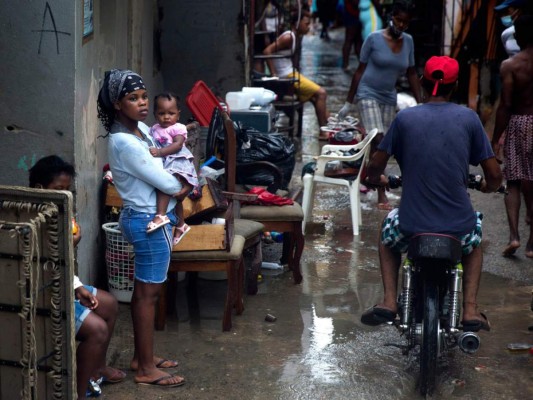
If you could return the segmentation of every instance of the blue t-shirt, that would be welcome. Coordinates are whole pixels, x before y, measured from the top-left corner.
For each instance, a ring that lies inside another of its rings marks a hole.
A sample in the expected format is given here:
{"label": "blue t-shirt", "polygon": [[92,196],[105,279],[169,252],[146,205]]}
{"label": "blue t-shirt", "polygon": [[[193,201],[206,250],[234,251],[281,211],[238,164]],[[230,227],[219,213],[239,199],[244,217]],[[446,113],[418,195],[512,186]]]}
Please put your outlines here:
{"label": "blue t-shirt", "polygon": [[482,161],[494,156],[490,143],[477,114],[468,108],[451,103],[428,103],[400,111],[378,148],[395,157],[401,169],[403,187],[399,213],[400,228],[402,232],[408,235],[420,233],[440,233],[461,236],[472,231],[477,220],[467,191],[469,164],[476,166]]}
{"label": "blue t-shirt", "polygon": [[383,29],[370,34],[364,42],[360,54],[360,62],[367,64],[358,86],[356,95],[358,99],[373,99],[382,104],[391,105],[396,105],[397,101],[396,84],[398,78],[406,73],[407,68],[415,65],[414,56],[414,45],[412,37],[408,33],[403,33],[403,44],[400,53],[394,53],[387,43],[383,35]]}

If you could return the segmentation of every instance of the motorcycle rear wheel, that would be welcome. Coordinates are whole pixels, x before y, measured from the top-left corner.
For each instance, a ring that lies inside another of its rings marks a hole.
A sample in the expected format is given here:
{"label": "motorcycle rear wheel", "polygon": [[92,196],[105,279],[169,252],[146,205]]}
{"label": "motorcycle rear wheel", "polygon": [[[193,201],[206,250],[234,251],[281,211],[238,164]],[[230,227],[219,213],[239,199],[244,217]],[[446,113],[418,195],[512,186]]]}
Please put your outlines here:
{"label": "motorcycle rear wheel", "polygon": [[420,392],[422,396],[432,395],[436,382],[437,361],[439,353],[439,292],[437,283],[432,279],[427,279],[424,284],[424,309],[423,326],[422,341],[420,349]]}

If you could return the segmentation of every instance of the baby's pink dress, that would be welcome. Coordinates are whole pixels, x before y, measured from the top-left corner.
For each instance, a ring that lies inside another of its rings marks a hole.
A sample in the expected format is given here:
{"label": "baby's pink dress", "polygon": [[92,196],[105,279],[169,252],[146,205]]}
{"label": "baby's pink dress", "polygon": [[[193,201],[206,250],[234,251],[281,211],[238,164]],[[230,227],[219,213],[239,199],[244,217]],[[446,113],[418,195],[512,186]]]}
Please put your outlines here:
{"label": "baby's pink dress", "polygon": [[186,126],[180,123],[177,123],[167,128],[163,128],[159,124],[155,124],[150,130],[150,134],[154,140],[157,147],[162,148],[166,147],[172,143],[175,136],[180,135],[185,136],[185,141],[180,151],[177,153],[166,156],[164,160],[164,167],[166,171],[172,174],[177,174],[184,178],[194,187],[198,187],[198,180],[196,171],[193,162],[194,156],[185,145],[187,138],[187,131]]}

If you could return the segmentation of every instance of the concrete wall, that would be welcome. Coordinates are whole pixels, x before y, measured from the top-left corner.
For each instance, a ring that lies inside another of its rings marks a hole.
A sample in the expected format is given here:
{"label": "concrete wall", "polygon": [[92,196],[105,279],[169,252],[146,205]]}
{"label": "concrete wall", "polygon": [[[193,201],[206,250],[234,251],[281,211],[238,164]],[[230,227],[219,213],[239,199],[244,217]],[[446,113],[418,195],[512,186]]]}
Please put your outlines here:
{"label": "concrete wall", "polygon": [[60,154],[70,161],[74,162],[73,147],[74,137],[73,126],[74,116],[72,112],[75,93],[74,87],[76,26],[74,18],[75,5],[80,2],[63,1],[61,7],[44,1],[24,2],[3,0],[0,16],[0,47],[2,51],[0,82],[0,141],[3,155],[0,159],[0,183],[27,186],[27,170],[41,156],[56,153]]}
{"label": "concrete wall", "polygon": [[[100,247],[106,239],[97,221],[100,214],[101,200],[99,196],[102,182],[102,170],[107,161],[107,139],[98,136],[106,134],[97,116],[96,101],[105,71],[113,68],[130,69],[142,75],[149,91],[157,91],[161,89],[161,76],[153,71],[153,17],[155,0],[133,1],[123,0],[107,1],[95,1],[94,16],[95,31],[92,39],[83,43],[82,34],[82,2],[77,0],[78,7],[76,21],[79,25],[76,49],[75,100],[73,109],[75,137],[74,145],[75,163],[78,174],[76,189],[76,206],[83,231],[83,239],[78,249],[78,261],[82,276],[87,276],[87,281],[95,283],[97,276],[104,276],[105,266],[102,259],[96,256]],[[150,116],[148,124],[154,123]]]}
{"label": "concrete wall", "polygon": [[[176,92],[182,98],[183,104],[187,94],[197,80],[203,80],[212,91],[221,98],[225,97],[226,92],[240,90],[245,84],[245,58],[242,9],[244,1],[234,0],[159,0],[160,11],[161,49],[161,68],[164,78],[165,87]],[[181,118],[186,118],[191,115],[184,105]]]}
{"label": "concrete wall", "polygon": [[153,72],[153,23],[156,0],[94,1],[94,33],[91,39],[83,41],[83,2],[69,0],[53,1],[20,1],[2,0],[0,47],[2,51],[0,82],[0,141],[3,155],[0,159],[0,184],[27,186],[28,169],[42,156],[56,154],[75,164],[77,175],[75,185],[76,211],[83,238],[77,250],[80,278],[87,283],[94,283],[105,269],[98,249],[104,238],[99,221],[101,199],[99,195],[102,182],[102,168],[107,161],[107,140],[97,137],[105,133],[97,117],[96,100],[105,71],[112,68],[127,68],[135,70],[142,75],[150,91],[159,91],[162,87],[160,74]]}
{"label": "concrete wall", "polygon": [[[83,4],[82,0],[30,1],[0,0],[1,9],[0,18],[0,47],[2,51],[0,82],[0,143],[3,154],[0,158],[0,184],[27,186],[28,169],[42,156],[57,154],[75,165],[77,173],[75,184],[75,207],[83,238],[77,250],[80,278],[85,282],[95,284],[105,271],[100,249],[105,238],[100,226],[100,193],[103,166],[107,163],[107,139],[99,137],[105,133],[97,117],[96,100],[105,71],[112,68],[128,68],[140,73],[144,79],[151,97],[164,88],[172,89],[184,98],[196,80],[202,79],[222,98],[227,91],[239,90],[245,83],[241,0],[134,0],[94,1],[94,34],[86,41],[83,37]],[[188,118],[188,110],[183,106],[182,119]],[[153,124],[151,114],[146,122]]]}

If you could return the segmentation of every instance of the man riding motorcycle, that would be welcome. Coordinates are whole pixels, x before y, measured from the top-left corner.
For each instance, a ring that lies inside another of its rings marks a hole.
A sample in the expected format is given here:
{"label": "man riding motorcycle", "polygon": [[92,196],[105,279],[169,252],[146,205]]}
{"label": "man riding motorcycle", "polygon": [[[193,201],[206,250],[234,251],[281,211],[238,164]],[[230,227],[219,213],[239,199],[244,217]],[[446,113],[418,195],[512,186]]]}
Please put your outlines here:
{"label": "man riding motorcycle", "polygon": [[410,237],[419,233],[440,233],[454,236],[461,240],[463,251],[463,330],[475,332],[481,329],[491,330],[487,317],[478,311],[476,301],[482,267],[481,234],[481,224],[482,214],[474,211],[467,192],[469,165],[481,165],[485,177],[481,187],[482,192],[495,192],[501,185],[502,175],[489,141],[477,114],[470,109],[450,102],[451,95],[457,86],[459,66],[456,60],[444,56],[430,58],[426,63],[421,84],[429,96],[425,104],[400,111],[369,163],[365,185],[382,186],[387,184],[386,178],[382,175],[390,156],[395,157],[401,170],[403,188],[400,207],[391,211],[383,221],[379,246],[380,264],[384,289],[384,301],[372,307],[362,314],[361,321],[368,325],[377,325],[395,320],[397,312],[397,294],[398,272],[401,261],[401,253],[406,252]]}

